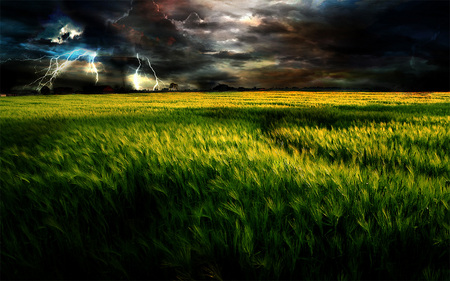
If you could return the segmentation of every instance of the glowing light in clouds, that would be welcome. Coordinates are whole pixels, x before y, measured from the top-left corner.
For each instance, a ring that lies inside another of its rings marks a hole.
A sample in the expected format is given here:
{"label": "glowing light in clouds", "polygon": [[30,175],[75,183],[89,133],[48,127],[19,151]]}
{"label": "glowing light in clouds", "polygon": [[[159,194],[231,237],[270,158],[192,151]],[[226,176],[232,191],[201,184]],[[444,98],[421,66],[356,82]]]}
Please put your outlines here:
{"label": "glowing light in clouds", "polygon": [[65,26],[60,29],[59,35],[53,38],[51,38],[51,42],[54,43],[62,44],[63,43],[70,38],[70,39],[74,39],[74,38],[82,35],[83,32],[84,31],[79,28],[76,27],[71,24],[66,24]]}

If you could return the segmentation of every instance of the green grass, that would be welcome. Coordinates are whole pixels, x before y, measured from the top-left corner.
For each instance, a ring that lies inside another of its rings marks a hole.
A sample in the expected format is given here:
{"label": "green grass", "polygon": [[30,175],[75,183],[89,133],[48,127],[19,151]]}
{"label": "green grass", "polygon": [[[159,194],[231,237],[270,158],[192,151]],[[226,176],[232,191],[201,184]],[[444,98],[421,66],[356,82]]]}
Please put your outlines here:
{"label": "green grass", "polygon": [[180,93],[83,96],[79,95],[0,98],[1,179],[0,183],[1,279],[329,279],[337,280],[378,279],[448,279],[450,275],[450,93],[369,93],[252,92],[248,93]]}

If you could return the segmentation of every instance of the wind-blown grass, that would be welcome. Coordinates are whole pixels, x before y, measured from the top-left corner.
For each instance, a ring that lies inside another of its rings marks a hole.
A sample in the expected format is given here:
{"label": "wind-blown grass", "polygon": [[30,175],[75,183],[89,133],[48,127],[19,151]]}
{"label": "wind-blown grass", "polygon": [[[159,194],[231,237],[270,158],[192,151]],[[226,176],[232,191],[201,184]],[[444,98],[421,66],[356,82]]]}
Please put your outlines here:
{"label": "wind-blown grass", "polygon": [[1,263],[2,279],[114,278],[119,279],[444,279],[449,277],[450,215],[450,95],[446,93],[415,94],[405,93],[351,93],[256,92],[252,93],[183,93],[132,95],[13,97],[0,99],[1,151]]}

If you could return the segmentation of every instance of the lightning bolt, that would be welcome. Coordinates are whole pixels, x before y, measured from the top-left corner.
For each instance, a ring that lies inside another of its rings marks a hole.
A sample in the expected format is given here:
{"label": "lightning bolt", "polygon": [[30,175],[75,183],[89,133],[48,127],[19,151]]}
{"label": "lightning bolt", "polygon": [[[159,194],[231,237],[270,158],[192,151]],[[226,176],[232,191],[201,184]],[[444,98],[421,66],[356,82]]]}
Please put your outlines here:
{"label": "lightning bolt", "polygon": [[[50,59],[49,66],[40,71],[36,71],[36,73],[43,72],[46,73],[28,85],[31,86],[37,84],[36,90],[40,91],[44,86],[52,87],[54,80],[62,73],[73,64],[74,61],[78,61],[84,58],[88,57],[89,68],[87,72],[96,73],[96,84],[98,81],[98,70],[95,65],[95,60],[97,53],[93,51],[84,49],[76,49],[72,51],[61,55],[49,57]],[[35,60],[41,60],[41,58]],[[79,54],[77,53],[82,52]]]}
{"label": "lightning bolt", "polygon": [[140,90],[140,83],[139,85],[140,79],[139,74],[139,70],[141,67],[142,66],[141,61],[139,57],[139,55],[137,52],[136,57],[139,63],[139,65],[136,70],[133,78],[134,86],[136,90]]}
{"label": "lightning bolt", "polygon": [[147,57],[146,59],[147,61],[149,66],[153,73],[155,78],[156,83],[155,84],[153,88],[153,91],[158,88],[159,82],[163,82],[161,83],[165,84],[163,81],[158,78],[156,72],[152,66],[150,61]]}
{"label": "lightning bolt", "polygon": [[[44,56],[37,59],[25,59],[22,61],[41,61],[46,58],[50,60],[48,66],[43,69],[34,71],[37,74],[44,74],[26,86],[31,86],[36,85],[36,90],[40,91],[44,87],[46,86],[51,88],[55,80],[71,66],[74,62],[83,60],[88,63],[87,73],[91,73],[95,74],[95,83],[97,84],[99,80],[99,71],[96,65],[95,60],[97,56],[97,52],[96,52],[82,48],[78,48],[60,55],[50,56]],[[159,89],[160,84],[166,85],[166,83],[159,78],[149,58],[142,56],[141,58],[137,52],[136,57],[140,65],[137,67],[133,76],[133,83],[136,90],[140,90],[141,88],[140,84],[141,80],[140,72],[142,71],[143,61],[148,65],[154,77],[155,81],[153,88],[154,91]],[[106,21],[116,23],[125,18],[128,17],[133,9],[134,0],[131,0],[129,9],[120,17],[114,20],[108,20]],[[156,8],[157,12],[162,13],[165,19],[169,20],[168,16],[161,11],[159,5],[153,0],[152,1]],[[6,59],[8,60],[0,61],[1,64],[9,61],[12,59]],[[199,16],[195,13],[196,16],[201,20]],[[145,73],[144,76],[150,79]]]}
{"label": "lightning bolt", "polygon": [[165,82],[160,79],[159,78],[148,57],[144,57],[140,58],[138,53],[137,52],[136,57],[139,63],[139,66],[136,68],[135,73],[133,77],[134,88],[137,90],[139,90],[141,89],[140,85],[140,81],[141,79],[139,73],[140,70],[142,66],[142,64],[141,60],[145,60],[153,73],[153,75],[155,78],[155,84],[153,88],[153,92],[154,91],[159,89],[159,83],[161,83],[165,86]]}
{"label": "lightning bolt", "polygon": [[96,74],[96,80],[95,84],[97,84],[99,79],[98,69],[96,68],[95,63],[95,59],[97,55],[97,53],[94,53],[94,54],[90,56],[89,61],[89,67],[88,71]]}
{"label": "lightning bolt", "polygon": [[178,21],[173,19],[169,19],[168,15],[161,11],[159,4],[153,0],[152,1],[153,3],[156,8],[156,11],[164,16],[165,19],[170,21],[177,26],[181,23],[181,24],[185,24],[191,16],[195,16],[198,20],[201,23],[205,22],[204,21],[197,12],[191,12],[186,19],[182,21]]}
{"label": "lightning bolt", "polygon": [[0,64],[5,63],[11,61],[22,61],[20,62],[29,61],[40,61],[44,59],[45,58],[49,58],[49,56],[43,56],[39,58],[33,58],[35,59],[27,57],[23,59],[21,59],[9,58],[5,60],[2,60],[1,59]]}
{"label": "lightning bolt", "polygon": [[130,13],[133,9],[133,4],[134,0],[131,0],[130,4],[130,8],[119,18],[113,21],[113,23],[116,23],[121,20],[129,16]]}
{"label": "lightning bolt", "polygon": [[182,22],[184,25],[192,16],[196,17],[199,23],[203,23],[204,21],[197,12],[194,12],[190,13],[188,17],[183,21]]}

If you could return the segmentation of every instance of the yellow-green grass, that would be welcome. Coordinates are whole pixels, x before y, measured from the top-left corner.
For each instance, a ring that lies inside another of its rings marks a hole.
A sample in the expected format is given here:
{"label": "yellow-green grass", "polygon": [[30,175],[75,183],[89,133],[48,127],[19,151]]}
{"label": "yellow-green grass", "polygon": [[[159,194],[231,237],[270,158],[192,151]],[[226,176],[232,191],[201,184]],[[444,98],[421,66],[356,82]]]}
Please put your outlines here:
{"label": "yellow-green grass", "polygon": [[226,92],[222,93],[161,93],[114,95],[87,95],[8,97],[0,99],[1,179],[0,183],[1,273],[3,279],[98,279],[408,279],[444,279],[449,277],[450,217],[450,93],[256,92]]}

